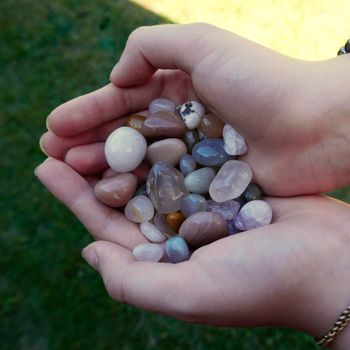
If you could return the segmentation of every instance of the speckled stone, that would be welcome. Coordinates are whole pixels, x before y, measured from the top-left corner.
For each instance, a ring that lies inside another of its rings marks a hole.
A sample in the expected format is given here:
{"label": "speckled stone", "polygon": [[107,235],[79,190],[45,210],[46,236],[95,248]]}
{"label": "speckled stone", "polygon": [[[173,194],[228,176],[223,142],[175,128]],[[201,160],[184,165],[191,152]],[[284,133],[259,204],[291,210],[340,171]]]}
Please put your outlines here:
{"label": "speckled stone", "polygon": [[237,214],[240,208],[240,204],[236,201],[234,200],[229,200],[219,203],[212,200],[209,200],[207,204],[207,211],[213,212],[219,214],[223,216],[225,220],[232,220]]}
{"label": "speckled stone", "polygon": [[139,261],[147,261],[156,262],[160,261],[164,254],[164,249],[163,245],[154,243],[143,243],[135,246],[133,250],[133,254],[136,260]]}
{"label": "speckled stone", "polygon": [[180,212],[177,212],[173,213],[167,214],[166,219],[167,222],[170,227],[177,233],[181,225],[184,221],[185,219],[184,215]]}
{"label": "speckled stone", "polygon": [[196,169],[196,163],[192,155],[188,154],[183,154],[180,159],[179,166],[180,170],[183,174],[185,176]]}
{"label": "speckled stone", "polygon": [[272,219],[272,209],[270,205],[266,202],[261,200],[254,200],[245,204],[241,209],[237,215],[234,220],[235,227],[240,230],[248,230],[256,228],[270,224]]}
{"label": "speckled stone", "polygon": [[197,163],[206,166],[220,166],[232,158],[225,152],[224,147],[224,140],[217,138],[212,139],[205,139],[196,144],[192,150],[192,154],[194,158]]}
{"label": "speckled stone", "polygon": [[189,193],[184,182],[184,178],[183,174],[172,166],[164,162],[157,162],[152,168],[148,176],[147,183],[147,191],[155,209],[160,213],[167,214],[178,211],[180,208],[182,198]]}
{"label": "speckled stone", "polygon": [[238,198],[243,192],[246,189],[252,178],[252,172],[248,164],[244,162],[236,160],[230,160],[225,163],[220,169],[216,175],[209,188],[209,193],[212,199],[218,202],[223,202],[232,199]]}
{"label": "speckled stone", "polygon": [[143,135],[134,129],[129,127],[120,127],[110,134],[105,143],[105,155],[107,162],[111,168],[120,173],[129,172],[133,170],[139,166],[146,155],[147,149],[147,143]]}
{"label": "speckled stone", "polygon": [[183,120],[186,125],[187,129],[192,130],[198,127],[205,112],[203,105],[196,101],[188,101],[183,104],[180,109],[180,113]]}
{"label": "speckled stone", "polygon": [[244,139],[231,125],[227,124],[226,124],[223,129],[224,148],[227,153],[234,156],[237,155],[241,155],[246,153],[247,151],[247,147],[246,143]]}
{"label": "speckled stone", "polygon": [[194,171],[188,174],[185,178],[185,185],[189,192],[200,194],[207,194],[209,190],[209,187],[211,183],[215,177],[215,172],[212,168],[208,167],[204,167]]}
{"label": "speckled stone", "polygon": [[175,103],[168,99],[162,98],[157,98],[153,100],[152,100],[149,106],[149,111],[151,115],[157,112],[162,111],[166,111],[175,112],[175,107],[176,107]]}
{"label": "speckled stone", "polygon": [[146,117],[137,114],[133,114],[128,117],[126,126],[130,127],[136,130],[141,133],[142,133],[142,127]]}
{"label": "speckled stone", "polygon": [[103,203],[109,206],[114,207],[120,207],[126,205],[129,200],[131,199],[135,192],[138,181],[136,176],[130,173],[124,173],[112,177],[108,177],[101,180],[95,185],[94,191],[97,198]]}
{"label": "speckled stone", "polygon": [[152,219],[154,214],[154,209],[152,203],[148,197],[140,195],[131,199],[127,204],[124,211],[126,218],[135,223],[141,223],[146,222]]}
{"label": "speckled stone", "polygon": [[173,166],[177,166],[179,163],[181,157],[187,152],[187,148],[184,142],[177,138],[168,138],[153,143],[148,147],[147,154],[148,161],[153,165],[158,162],[166,162]]}
{"label": "speckled stone", "polygon": [[161,243],[166,241],[167,237],[153,224],[149,222],[145,222],[140,224],[140,230],[143,235],[150,241],[154,243]]}
{"label": "speckled stone", "polygon": [[207,209],[207,203],[206,199],[202,196],[201,195],[192,193],[184,197],[181,202],[181,211],[182,213],[186,218],[197,212],[202,211],[206,211]]}
{"label": "speckled stone", "polygon": [[180,138],[184,136],[186,131],[186,127],[182,119],[174,113],[167,111],[160,111],[153,114],[143,122],[141,133],[145,136],[150,137],[178,137]]}
{"label": "speckled stone", "polygon": [[206,137],[211,138],[222,138],[224,125],[218,118],[211,114],[206,114],[201,120],[199,127],[199,129]]}
{"label": "speckled stone", "polygon": [[179,235],[184,238],[189,245],[193,247],[197,247],[205,245],[224,237],[227,235],[227,223],[225,219],[220,215],[215,213],[209,212],[197,212],[187,218],[181,226],[179,231]]}
{"label": "speckled stone", "polygon": [[174,236],[176,237],[169,238],[166,242],[166,253],[171,263],[177,263],[185,261],[189,259],[190,253],[189,249],[186,242],[183,238],[179,236]]}

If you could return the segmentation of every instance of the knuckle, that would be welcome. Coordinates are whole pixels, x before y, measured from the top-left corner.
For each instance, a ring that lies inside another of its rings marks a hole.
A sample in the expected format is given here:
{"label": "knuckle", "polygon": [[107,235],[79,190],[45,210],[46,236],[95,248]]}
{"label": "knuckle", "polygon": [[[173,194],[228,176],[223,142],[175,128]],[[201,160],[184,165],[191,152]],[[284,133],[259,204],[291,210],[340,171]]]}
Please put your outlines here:
{"label": "knuckle", "polygon": [[141,26],[132,31],[128,38],[127,43],[128,44],[132,43],[138,40],[145,32],[147,30],[147,26]]}

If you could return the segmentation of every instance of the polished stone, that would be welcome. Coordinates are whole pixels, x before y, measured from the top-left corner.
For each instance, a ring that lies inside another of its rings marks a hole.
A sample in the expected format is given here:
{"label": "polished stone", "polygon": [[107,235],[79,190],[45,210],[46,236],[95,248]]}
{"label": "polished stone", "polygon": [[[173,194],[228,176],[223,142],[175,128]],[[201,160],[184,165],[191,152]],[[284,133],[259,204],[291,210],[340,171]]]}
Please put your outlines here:
{"label": "polished stone", "polygon": [[140,224],[140,230],[143,235],[150,241],[156,243],[161,243],[166,241],[167,237],[153,224],[149,222],[145,222]]}
{"label": "polished stone", "polygon": [[187,129],[192,130],[198,127],[205,112],[203,105],[196,101],[187,101],[181,106],[180,111],[181,116],[183,120],[186,125]]}
{"label": "polished stone", "polygon": [[173,213],[167,214],[166,219],[167,222],[170,227],[177,233],[181,225],[184,221],[185,219],[184,215],[180,212],[177,212]]}
{"label": "polished stone", "polygon": [[217,138],[212,139],[205,139],[196,144],[192,150],[192,154],[194,158],[197,163],[206,166],[220,166],[232,158],[224,151],[224,140]]}
{"label": "polished stone", "polygon": [[111,133],[107,139],[105,145],[105,153],[106,161],[113,170],[123,173],[132,171],[140,165],[146,155],[147,149],[147,143],[143,135],[133,128],[127,127],[120,127]]}
{"label": "polished stone", "polygon": [[133,250],[133,255],[137,261],[145,261],[156,262],[160,261],[164,254],[164,246],[160,244],[154,243],[143,243],[136,245]]}
{"label": "polished stone", "polygon": [[185,178],[185,185],[189,192],[200,194],[207,194],[209,190],[209,187],[211,183],[215,177],[215,172],[212,168],[208,167],[204,167],[196,170],[188,174]]}
{"label": "polished stone", "polygon": [[180,159],[179,166],[180,170],[183,174],[185,176],[196,169],[196,163],[192,155],[188,154],[183,154]]}
{"label": "polished stone", "polygon": [[207,204],[207,211],[213,212],[219,214],[223,216],[225,220],[232,220],[237,214],[240,208],[240,204],[237,201],[233,200],[228,200],[220,203],[212,200],[209,200]]}
{"label": "polished stone", "polygon": [[184,142],[177,138],[168,138],[153,143],[148,147],[147,154],[148,161],[153,165],[158,162],[166,162],[173,166],[177,166],[179,163],[181,157],[187,152],[187,148]]}
{"label": "polished stone", "polygon": [[211,138],[222,138],[224,125],[218,118],[211,114],[206,114],[201,120],[199,127],[199,129],[206,137]]}
{"label": "polished stone", "polygon": [[197,247],[205,245],[224,237],[227,235],[227,223],[225,219],[220,215],[215,213],[203,211],[195,213],[188,217],[181,226],[179,231],[179,235],[184,238],[189,245],[193,247]]}
{"label": "polished stone", "polygon": [[178,211],[181,205],[181,201],[184,196],[188,194],[188,191],[184,183],[184,178],[183,174],[172,166],[164,162],[157,162],[152,168],[148,176],[147,183],[147,191],[155,209],[160,213],[167,214]]}
{"label": "polished stone", "polygon": [[260,188],[257,184],[253,183],[250,183],[246,189],[242,194],[241,197],[244,202],[248,202],[254,200],[258,200],[262,198],[262,192]]}
{"label": "polished stone", "polygon": [[136,130],[141,133],[142,133],[142,128],[143,124],[146,119],[144,116],[136,114],[133,114],[128,117],[126,126],[130,127]]}
{"label": "polished stone", "polygon": [[189,151],[192,152],[193,147],[200,141],[198,133],[196,129],[194,130],[190,130],[186,131],[184,135],[183,140],[187,146]]}
{"label": "polished stone", "polygon": [[241,155],[246,153],[247,151],[247,147],[246,143],[244,139],[231,125],[227,124],[226,124],[223,129],[224,148],[227,153],[234,156],[237,155]]}
{"label": "polished stone", "polygon": [[154,223],[155,225],[161,233],[162,233],[167,237],[171,237],[176,235],[177,233],[168,223],[166,219],[167,214],[162,214],[158,212],[155,216],[154,219]]}
{"label": "polished stone", "polygon": [[144,136],[151,137],[178,137],[180,138],[184,136],[186,131],[186,127],[184,123],[181,118],[174,113],[167,111],[160,111],[147,118],[143,123],[141,132]]}
{"label": "polished stone", "polygon": [[176,107],[175,103],[168,99],[162,98],[157,98],[153,100],[152,100],[149,106],[149,113],[152,115],[160,111],[166,111],[175,112],[175,107]]}
{"label": "polished stone", "polygon": [[198,194],[191,193],[183,198],[181,202],[181,211],[182,213],[186,218],[197,212],[202,211],[206,211],[207,209],[207,203],[206,199],[202,196]]}
{"label": "polished stone", "polygon": [[141,223],[149,221],[153,218],[154,213],[154,209],[152,203],[148,197],[140,195],[138,195],[130,200],[127,204],[124,211],[126,218],[135,223]]}
{"label": "polished stone", "polygon": [[137,185],[138,181],[136,176],[130,173],[122,173],[124,174],[119,174],[113,177],[108,177],[101,180],[95,185],[94,191],[97,198],[103,203],[109,206],[114,207],[120,207],[126,205],[129,200],[131,199],[135,192]]}
{"label": "polished stone", "polygon": [[220,169],[216,175],[209,188],[209,193],[212,199],[217,202],[223,202],[232,199],[238,198],[244,191],[246,189],[252,178],[252,171],[247,163],[241,161],[235,160],[230,160],[225,163]]}
{"label": "polished stone", "polygon": [[183,238],[179,236],[174,236],[176,237],[169,238],[166,242],[166,253],[171,263],[177,263],[188,260],[190,255],[190,252],[188,246],[186,242]]}
{"label": "polished stone", "polygon": [[266,202],[261,200],[254,200],[245,204],[234,219],[235,227],[240,230],[248,230],[256,228],[270,224],[272,219],[272,209],[270,205]]}

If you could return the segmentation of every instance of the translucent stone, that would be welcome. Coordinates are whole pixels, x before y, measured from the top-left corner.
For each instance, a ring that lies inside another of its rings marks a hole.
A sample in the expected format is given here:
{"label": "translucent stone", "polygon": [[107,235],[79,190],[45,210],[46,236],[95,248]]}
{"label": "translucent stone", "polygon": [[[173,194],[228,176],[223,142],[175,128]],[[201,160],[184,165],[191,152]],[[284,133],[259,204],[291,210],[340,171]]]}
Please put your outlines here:
{"label": "translucent stone", "polygon": [[184,221],[185,219],[184,215],[180,212],[174,212],[176,213],[171,213],[166,216],[166,221],[171,228],[177,233],[181,225]]}
{"label": "translucent stone", "polygon": [[190,252],[188,246],[186,242],[183,238],[179,236],[174,236],[176,237],[169,238],[166,242],[166,253],[171,263],[177,263],[188,260],[190,255]]}
{"label": "translucent stone", "polygon": [[235,226],[234,220],[231,220],[227,221],[228,234],[229,236],[237,233],[241,232],[241,230],[237,229]]}
{"label": "translucent stone", "polygon": [[227,124],[226,123],[223,129],[224,148],[226,152],[230,155],[241,155],[247,152],[247,147],[246,143],[244,139],[231,125]]}
{"label": "translucent stone", "polygon": [[183,140],[187,146],[189,151],[192,151],[193,147],[200,141],[199,136],[197,130],[187,130],[184,135]]}
{"label": "translucent stone", "polygon": [[257,200],[261,199],[262,195],[262,192],[260,188],[257,184],[253,183],[249,184],[245,191],[243,193],[241,197],[245,203],[253,200]]}
{"label": "translucent stone", "polygon": [[192,155],[188,154],[183,154],[180,159],[179,165],[180,169],[184,176],[188,175],[188,174],[196,169],[196,163]]}
{"label": "translucent stone", "polygon": [[203,105],[196,101],[188,101],[183,104],[180,109],[180,113],[183,120],[186,125],[187,129],[192,130],[198,127],[205,112]]}
{"label": "translucent stone", "polygon": [[135,192],[138,182],[137,178],[134,174],[128,173],[122,173],[124,174],[119,174],[113,177],[107,177],[99,181],[95,186],[94,191],[97,198],[103,203],[109,206],[114,207],[119,207],[123,206],[131,199]]}
{"label": "translucent stone", "polygon": [[196,144],[192,150],[192,154],[196,162],[202,165],[207,166],[220,166],[232,158],[228,155],[224,149],[224,140],[217,138],[213,139],[205,139]]}
{"label": "translucent stone", "polygon": [[207,211],[213,212],[219,214],[223,216],[225,220],[232,220],[237,214],[240,208],[240,204],[236,201],[234,200],[230,200],[223,202],[219,203],[211,200],[212,201],[208,201],[207,206]]}
{"label": "translucent stone", "polygon": [[198,194],[189,194],[182,199],[181,204],[181,211],[182,213],[186,218],[197,212],[202,211],[206,211],[207,209],[207,203],[206,199],[202,196]]}
{"label": "translucent stone", "polygon": [[160,261],[164,254],[164,249],[163,245],[154,243],[143,243],[135,246],[133,250],[133,254],[136,260],[139,261],[151,261],[156,262]]}
{"label": "translucent stone", "polygon": [[211,138],[221,138],[223,135],[223,129],[224,125],[218,118],[211,114],[206,114],[202,119],[199,126],[199,129],[206,137]]}
{"label": "translucent stone", "polygon": [[158,243],[165,242],[167,238],[155,225],[149,222],[145,222],[140,224],[140,230],[145,237],[150,241],[156,243]]}
{"label": "translucent stone", "polygon": [[131,199],[127,204],[124,211],[126,217],[131,221],[137,223],[141,223],[146,222],[152,219],[154,215],[154,209],[152,203],[148,197],[140,195]]}
{"label": "translucent stone", "polygon": [[136,114],[133,114],[128,117],[126,126],[130,127],[136,130],[141,133],[142,133],[142,128],[143,124],[146,119],[144,116]]}
{"label": "translucent stone", "polygon": [[140,185],[135,192],[135,196],[140,195],[147,196],[148,198],[148,195],[146,183],[145,183],[141,185]]}
{"label": "translucent stone", "polygon": [[234,223],[237,229],[242,230],[247,230],[256,228],[270,224],[272,219],[272,209],[270,205],[266,202],[261,200],[254,200],[245,204],[241,209],[235,218]]}
{"label": "translucent stone", "polygon": [[186,131],[186,126],[182,119],[174,113],[166,111],[159,111],[148,118],[144,121],[141,132],[144,136],[151,137],[183,137]]}
{"label": "translucent stone", "polygon": [[215,177],[215,172],[212,168],[206,167],[205,167],[194,171],[188,174],[185,179],[185,185],[189,192],[200,194],[207,194],[209,190],[209,187],[211,183]]}
{"label": "translucent stone", "polygon": [[184,238],[189,245],[193,247],[197,247],[205,245],[224,237],[227,235],[227,223],[225,219],[220,215],[215,213],[203,211],[195,213],[187,218],[181,226],[179,231],[179,235]]}
{"label": "translucent stone", "polygon": [[166,111],[175,112],[175,107],[176,107],[175,103],[168,99],[162,98],[157,98],[153,100],[152,100],[149,106],[149,111],[151,115],[159,111]]}
{"label": "translucent stone", "polygon": [[124,173],[132,171],[140,165],[146,154],[147,150],[147,143],[143,135],[134,129],[129,127],[120,127],[111,133],[107,139],[105,145],[105,155],[107,162],[111,168],[118,172]]}
{"label": "translucent stone", "polygon": [[155,209],[160,213],[167,214],[178,211],[180,208],[182,198],[189,193],[184,182],[184,178],[183,174],[172,166],[164,162],[157,162],[152,168],[147,179],[147,191]]}
{"label": "translucent stone", "polygon": [[247,187],[253,177],[253,173],[248,164],[243,162],[239,160],[230,160],[224,164],[216,175],[209,188],[209,193],[212,199],[216,202],[224,202],[230,199],[234,199],[239,197]]}
{"label": "translucent stone", "polygon": [[169,224],[166,219],[166,215],[165,214],[157,213],[154,218],[154,221],[155,225],[159,230],[162,233],[167,237],[171,237],[176,235],[178,233],[174,231],[174,230]]}
{"label": "translucent stone", "polygon": [[147,152],[147,157],[150,163],[153,164],[163,161],[171,165],[176,166],[178,165],[181,157],[187,152],[187,148],[184,142],[177,138],[168,138],[153,143],[149,146]]}

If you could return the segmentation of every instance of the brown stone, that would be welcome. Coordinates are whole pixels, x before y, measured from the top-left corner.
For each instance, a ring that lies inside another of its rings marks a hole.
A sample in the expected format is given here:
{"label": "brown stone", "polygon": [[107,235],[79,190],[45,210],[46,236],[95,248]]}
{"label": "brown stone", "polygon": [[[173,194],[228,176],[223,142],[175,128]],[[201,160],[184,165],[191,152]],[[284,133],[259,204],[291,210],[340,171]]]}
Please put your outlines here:
{"label": "brown stone", "polygon": [[227,223],[225,219],[219,214],[210,212],[206,212],[197,212],[193,214],[186,219],[181,226],[179,231],[179,235],[184,238],[189,245],[193,247],[197,247],[205,245],[224,237],[227,235]]}
{"label": "brown stone", "polygon": [[166,221],[175,232],[179,232],[178,231],[182,223],[184,222],[185,218],[183,214],[179,212],[173,212],[175,213],[171,213],[166,216]]}
{"label": "brown stone", "polygon": [[128,173],[122,173],[124,174],[119,174],[113,177],[104,178],[97,183],[95,187],[95,194],[98,199],[103,203],[109,206],[114,207],[120,207],[126,205],[129,200],[131,199],[135,192],[138,183],[138,179],[134,174]]}
{"label": "brown stone", "polygon": [[146,119],[144,116],[136,114],[133,114],[128,117],[126,126],[130,127],[142,133],[142,127]]}
{"label": "brown stone", "polygon": [[141,133],[145,136],[150,137],[183,137],[186,131],[186,127],[184,123],[181,118],[174,113],[167,111],[160,111],[155,113],[145,120],[143,124]]}
{"label": "brown stone", "polygon": [[206,136],[209,138],[221,138],[223,135],[223,129],[224,125],[218,118],[211,114],[208,114],[203,117],[199,126],[199,130]]}
{"label": "brown stone", "polygon": [[167,139],[161,140],[153,143],[149,146],[147,152],[147,157],[149,161],[152,165],[158,162],[165,162],[173,166],[177,166],[180,160],[181,156],[187,152],[187,148],[183,141],[179,139],[175,138],[169,138]]}

